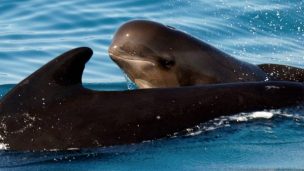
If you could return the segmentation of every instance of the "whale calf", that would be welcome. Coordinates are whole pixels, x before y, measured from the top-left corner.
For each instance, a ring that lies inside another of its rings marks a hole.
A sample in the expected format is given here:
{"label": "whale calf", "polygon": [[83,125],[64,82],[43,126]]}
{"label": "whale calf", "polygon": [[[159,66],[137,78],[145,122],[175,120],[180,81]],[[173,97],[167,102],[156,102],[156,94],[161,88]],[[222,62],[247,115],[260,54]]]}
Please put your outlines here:
{"label": "whale calf", "polygon": [[274,81],[295,81],[304,82],[304,70],[299,68],[288,66],[272,64],[267,64],[255,65],[237,59],[202,41],[172,27],[161,24],[156,22],[143,20],[135,20],[123,24],[117,31],[108,50],[110,56],[139,88],[173,87],[194,85],[201,84],[210,84],[234,82],[259,81],[273,80]]}
{"label": "whale calf", "polygon": [[241,112],[277,108],[303,103],[304,88],[303,84],[292,82],[253,82],[195,86],[179,88],[166,88],[144,89],[125,91],[95,91],[82,87],[82,74],[86,63],[90,58],[93,52],[90,48],[80,47],[69,51],[54,59],[23,80],[2,98],[0,102],[0,143],[4,144],[8,150],[36,151],[47,150],[65,150],[73,148],[80,148],[103,147],[122,144],[138,143],[147,140],[153,140],[170,136],[175,133],[222,115],[229,115]]}

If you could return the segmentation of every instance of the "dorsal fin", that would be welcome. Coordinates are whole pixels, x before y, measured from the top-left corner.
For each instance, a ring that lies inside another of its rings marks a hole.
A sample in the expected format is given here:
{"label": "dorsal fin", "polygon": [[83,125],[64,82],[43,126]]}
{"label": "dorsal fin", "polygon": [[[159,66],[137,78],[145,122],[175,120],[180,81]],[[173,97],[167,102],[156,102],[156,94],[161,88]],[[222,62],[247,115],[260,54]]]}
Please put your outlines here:
{"label": "dorsal fin", "polygon": [[81,47],[83,48],[77,48],[65,53],[59,57],[57,59],[58,63],[55,71],[53,77],[55,81],[59,84],[64,85],[81,84],[82,82],[82,77],[83,71],[85,67],[85,63],[90,59],[93,53],[91,49],[89,48]]}
{"label": "dorsal fin", "polygon": [[32,80],[36,79],[36,77],[43,77],[45,82],[51,82],[56,83],[60,85],[68,85],[81,84],[81,80],[83,71],[85,66],[85,63],[89,60],[93,53],[91,49],[86,47],[79,47],[81,48],[76,48],[62,54],[51,61],[28,77],[24,81],[28,82]]}
{"label": "dorsal fin", "polygon": [[37,98],[43,99],[48,97],[57,92],[65,89],[71,86],[80,85],[81,88],[82,80],[82,75],[85,65],[85,63],[89,60],[93,53],[91,49],[86,47],[81,47],[79,48],[73,49],[57,57],[45,65],[25,79],[18,84],[8,93],[1,99],[0,106],[0,112],[1,110],[1,106],[4,102],[10,105],[14,104],[15,106],[19,106],[20,110],[26,106],[25,103],[31,104]]}

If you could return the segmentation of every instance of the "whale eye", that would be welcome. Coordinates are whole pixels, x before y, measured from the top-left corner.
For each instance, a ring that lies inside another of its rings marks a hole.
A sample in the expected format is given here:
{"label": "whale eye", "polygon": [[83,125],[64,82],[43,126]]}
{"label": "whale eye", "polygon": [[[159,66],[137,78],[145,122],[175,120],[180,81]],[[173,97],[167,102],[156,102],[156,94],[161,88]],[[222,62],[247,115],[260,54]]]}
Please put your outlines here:
{"label": "whale eye", "polygon": [[162,64],[160,65],[167,69],[170,69],[173,65],[174,67],[175,62],[176,61],[164,59],[159,59],[159,63]]}

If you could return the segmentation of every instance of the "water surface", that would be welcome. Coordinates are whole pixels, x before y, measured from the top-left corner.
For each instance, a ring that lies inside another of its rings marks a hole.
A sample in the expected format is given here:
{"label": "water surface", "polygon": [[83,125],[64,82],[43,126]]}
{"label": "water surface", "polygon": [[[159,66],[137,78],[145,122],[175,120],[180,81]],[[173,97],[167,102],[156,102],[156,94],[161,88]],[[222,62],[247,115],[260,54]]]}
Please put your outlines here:
{"label": "water surface", "polygon": [[[132,19],[147,19],[156,21],[175,27],[203,40],[239,59],[256,64],[265,63],[276,63],[304,67],[303,59],[304,55],[304,5],[302,0],[255,0],[249,1],[227,0],[199,0],[195,1],[185,0],[156,0],[152,1],[138,0],[105,0],[101,1],[93,0],[83,0],[65,1],[55,0],[49,1],[39,0],[17,1],[1,0],[0,8],[0,95],[4,94],[17,83],[47,62],[62,53],[70,49],[81,46],[91,47],[94,51],[94,55],[87,65],[84,73],[83,80],[87,87],[100,90],[122,90],[127,89],[128,85],[123,73],[108,57],[107,50],[116,29],[123,23]],[[295,107],[287,110],[267,111],[271,114],[252,117],[252,113],[236,116],[236,118],[222,118],[203,125],[198,135],[186,136],[133,145],[96,149],[85,149],[80,151],[39,153],[0,152],[0,167],[4,170],[36,170],[40,169],[94,170],[216,170],[232,168],[237,169],[245,169],[262,168],[267,169],[290,168],[304,168],[304,135],[303,109]]]}

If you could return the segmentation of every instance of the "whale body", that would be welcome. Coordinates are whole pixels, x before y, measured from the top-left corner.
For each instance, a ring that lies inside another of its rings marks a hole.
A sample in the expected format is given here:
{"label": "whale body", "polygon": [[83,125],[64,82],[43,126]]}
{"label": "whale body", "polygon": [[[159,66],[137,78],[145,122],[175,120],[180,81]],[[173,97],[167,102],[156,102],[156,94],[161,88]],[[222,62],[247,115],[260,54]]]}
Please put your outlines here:
{"label": "whale body", "polygon": [[139,88],[179,87],[186,86],[206,84],[213,84],[237,82],[264,81],[291,81],[304,82],[304,71],[303,69],[290,66],[273,64],[264,64],[256,65],[242,61],[216,48],[209,44],[173,27],[164,25],[156,22],[144,20],[135,20],[124,23],[117,31],[108,50],[110,56]]}
{"label": "whale body", "polygon": [[179,88],[162,88],[121,91],[95,91],[83,87],[81,79],[85,64],[93,54],[91,48],[81,47],[69,51],[54,59],[26,78],[17,85],[0,100],[0,142],[6,145],[9,150],[35,151],[46,150],[65,150],[73,148],[83,148],[100,147],[141,142],[145,140],[153,140],[170,136],[175,133],[222,115],[230,115],[240,112],[278,108],[303,103],[304,88],[303,84],[292,82],[253,82],[195,86]]}

